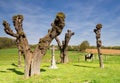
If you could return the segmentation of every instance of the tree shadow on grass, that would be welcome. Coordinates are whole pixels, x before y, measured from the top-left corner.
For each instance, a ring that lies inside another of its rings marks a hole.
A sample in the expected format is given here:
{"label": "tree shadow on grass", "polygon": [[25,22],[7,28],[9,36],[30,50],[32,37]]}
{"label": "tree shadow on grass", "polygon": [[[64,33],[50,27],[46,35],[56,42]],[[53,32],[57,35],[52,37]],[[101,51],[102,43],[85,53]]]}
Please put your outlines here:
{"label": "tree shadow on grass", "polygon": [[75,66],[81,67],[92,68],[98,68],[96,67],[91,66],[79,65],[72,65]]}
{"label": "tree shadow on grass", "polygon": [[[11,71],[19,75],[24,75],[24,73],[15,69],[16,68],[8,68],[7,70]],[[47,70],[43,69],[40,69],[40,72],[45,72]],[[5,71],[0,71],[1,72],[7,72]]]}
{"label": "tree shadow on grass", "polygon": [[2,73],[6,73],[8,71],[0,71]]}
{"label": "tree shadow on grass", "polygon": [[41,67],[40,72],[45,72],[46,70],[42,68]]}
{"label": "tree shadow on grass", "polygon": [[24,75],[24,73],[15,69],[16,68],[8,68],[7,70],[14,72],[19,75]]}
{"label": "tree shadow on grass", "polygon": [[14,63],[10,64],[16,67],[17,67],[19,66]]}

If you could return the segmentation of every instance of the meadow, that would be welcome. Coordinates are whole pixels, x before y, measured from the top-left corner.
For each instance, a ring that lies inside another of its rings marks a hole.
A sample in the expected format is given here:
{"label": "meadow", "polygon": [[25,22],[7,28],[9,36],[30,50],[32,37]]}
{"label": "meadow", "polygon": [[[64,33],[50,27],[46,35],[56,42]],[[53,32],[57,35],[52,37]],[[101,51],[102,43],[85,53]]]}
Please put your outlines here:
{"label": "meadow", "polygon": [[12,48],[10,49],[1,49],[0,52],[0,83],[120,83],[120,55],[115,56],[108,55],[110,54],[103,55],[104,64],[105,68],[103,69],[99,68],[99,64],[97,56],[97,54],[95,54],[93,60],[89,61],[84,61],[84,57],[85,53],[76,52],[74,51],[70,51],[68,52],[69,58],[69,63],[65,64],[63,64],[59,63],[59,51],[56,51],[55,54],[57,64],[58,69],[51,69],[49,68],[51,64],[51,51],[48,50],[46,56],[43,57],[41,64],[41,72],[40,76],[34,76],[27,79],[24,79],[24,60],[22,60],[22,68],[18,68],[17,66],[18,62],[18,57],[17,50],[16,48]]}

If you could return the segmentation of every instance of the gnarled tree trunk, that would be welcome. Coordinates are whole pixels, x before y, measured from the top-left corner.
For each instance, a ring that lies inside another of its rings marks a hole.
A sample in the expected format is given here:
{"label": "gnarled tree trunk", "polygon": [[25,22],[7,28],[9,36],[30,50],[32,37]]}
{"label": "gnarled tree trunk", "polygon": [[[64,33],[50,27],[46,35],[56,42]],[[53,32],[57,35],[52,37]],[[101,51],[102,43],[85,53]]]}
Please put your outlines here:
{"label": "gnarled tree trunk", "polygon": [[101,33],[102,24],[97,24],[96,26],[96,30],[95,28],[94,31],[96,35],[96,41],[98,53],[99,60],[100,68],[104,68],[103,59],[102,58],[102,54],[100,50],[102,45],[102,41],[100,39],[101,34],[100,31]]}
{"label": "gnarled tree trunk", "polygon": [[60,49],[60,53],[61,63],[65,63],[69,62],[67,53],[67,49],[69,41],[72,35],[74,35],[74,32],[70,32],[72,31],[70,30],[69,29],[65,35],[65,41],[62,41],[62,45],[59,39],[58,38],[57,36],[55,39],[57,41],[59,49]]}
{"label": "gnarled tree trunk", "polygon": [[60,12],[56,15],[56,17],[53,23],[51,24],[52,28],[53,29],[49,30],[48,34],[44,37],[40,39],[38,44],[34,51],[31,50],[29,45],[28,42],[27,38],[24,32],[22,27],[23,17],[24,16],[20,15],[13,16],[13,22],[16,32],[15,34],[11,29],[10,26],[7,22],[8,21],[3,21],[3,26],[5,27],[4,29],[6,33],[16,38],[16,40],[20,43],[18,44],[20,47],[20,49],[18,48],[23,54],[25,58],[25,72],[24,70],[25,74],[24,73],[25,77],[26,78],[27,78],[33,75],[39,75],[40,73],[40,62],[43,56],[45,55],[48,48],[52,40],[59,35],[60,35],[61,31],[62,32],[64,25],[65,27],[65,23],[64,21],[65,17],[64,13]]}
{"label": "gnarled tree trunk", "polygon": [[22,67],[22,55],[25,59],[25,56],[19,43],[19,39],[16,39],[16,43],[18,50],[18,67]]}

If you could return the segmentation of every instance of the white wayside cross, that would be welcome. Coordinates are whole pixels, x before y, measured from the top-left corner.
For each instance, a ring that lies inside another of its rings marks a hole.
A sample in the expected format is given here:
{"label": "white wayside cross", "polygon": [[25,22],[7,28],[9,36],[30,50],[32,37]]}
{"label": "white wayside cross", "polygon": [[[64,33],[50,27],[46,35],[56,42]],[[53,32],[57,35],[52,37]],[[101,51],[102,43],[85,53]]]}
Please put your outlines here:
{"label": "white wayside cross", "polygon": [[55,54],[54,54],[56,47],[55,49],[54,45],[52,45],[51,52],[52,55],[51,60],[51,64],[50,68],[53,69],[59,68],[56,66],[55,58]]}

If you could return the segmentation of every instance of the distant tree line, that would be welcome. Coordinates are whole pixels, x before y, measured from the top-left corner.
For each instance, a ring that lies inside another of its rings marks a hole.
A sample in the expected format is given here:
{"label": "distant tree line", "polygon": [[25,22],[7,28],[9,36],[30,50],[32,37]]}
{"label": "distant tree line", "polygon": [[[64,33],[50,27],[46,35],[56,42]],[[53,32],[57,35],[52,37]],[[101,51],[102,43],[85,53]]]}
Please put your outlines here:
{"label": "distant tree line", "polygon": [[[120,46],[103,46],[100,48],[105,49],[113,49],[120,50]],[[89,49],[96,49],[96,46],[90,46]]]}
{"label": "distant tree line", "polygon": [[[87,49],[96,49],[96,46],[90,46],[89,42],[87,40],[83,41],[80,45],[78,45],[74,46],[76,45],[68,46],[68,50],[71,51],[82,51],[83,52]],[[120,50],[120,46],[103,46],[100,48],[105,49],[113,49]]]}
{"label": "distant tree line", "polygon": [[4,37],[0,37],[0,49],[7,48],[17,47],[16,46],[15,39]]}
{"label": "distant tree line", "polygon": [[[96,49],[96,46],[90,46],[89,42],[86,40],[84,41],[79,45],[69,45],[68,47],[68,51],[85,51],[87,49]],[[15,48],[16,46],[16,44],[15,39],[4,37],[0,37],[0,49],[7,48]],[[120,50],[120,46],[103,46],[100,48],[105,49],[115,49]],[[36,44],[32,45],[30,45],[31,48],[35,48],[36,46]],[[55,47],[59,48],[58,47],[57,44]]]}
{"label": "distant tree line", "polygon": [[102,49],[115,49],[120,50],[120,46],[102,46]]}
{"label": "distant tree line", "polygon": [[[79,45],[69,45],[68,47],[68,51],[85,51],[87,49],[96,49],[96,46],[90,46],[88,41],[84,41]],[[120,46],[103,46],[100,48],[105,49],[115,49],[120,50]],[[35,43],[34,45],[30,45],[31,48],[35,48],[36,47]],[[56,45],[54,46],[58,49],[60,48]]]}

